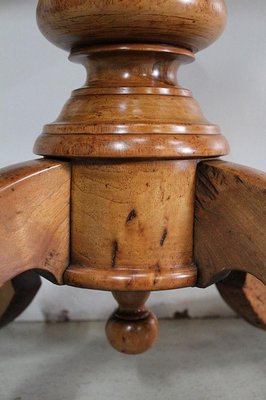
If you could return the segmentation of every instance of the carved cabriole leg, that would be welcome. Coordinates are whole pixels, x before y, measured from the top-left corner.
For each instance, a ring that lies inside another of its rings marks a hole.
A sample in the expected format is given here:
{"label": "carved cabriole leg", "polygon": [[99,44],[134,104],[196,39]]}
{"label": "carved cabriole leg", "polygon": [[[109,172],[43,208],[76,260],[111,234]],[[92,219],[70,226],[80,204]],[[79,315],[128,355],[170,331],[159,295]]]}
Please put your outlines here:
{"label": "carved cabriole leg", "polygon": [[[218,288],[223,297],[233,309],[250,322],[261,327],[265,327],[266,319],[266,196],[266,174],[258,171],[223,161],[208,161],[200,164],[198,168],[196,199],[194,245],[195,262],[198,268],[198,287],[205,287],[218,281]],[[231,269],[244,272],[234,272],[226,278]]]}
{"label": "carved cabriole leg", "polygon": [[154,341],[157,334],[157,321],[144,307],[146,292],[192,286],[196,283],[196,271],[193,261],[193,224],[196,166],[199,159],[227,154],[228,146],[218,127],[206,120],[190,91],[181,87],[176,79],[179,66],[193,61],[195,53],[211,44],[222,32],[226,19],[226,9],[223,0],[168,0],[164,2],[115,0],[90,1],[70,0],[39,0],[37,18],[40,29],[50,41],[70,52],[70,59],[85,66],[87,73],[86,85],[73,92],[56,121],[45,126],[34,147],[36,154],[53,157],[68,157],[73,168],[71,212],[71,262],[64,275],[64,283],[74,286],[113,291],[119,304],[119,309],[107,324],[107,335],[113,347],[131,354],[145,351]]}

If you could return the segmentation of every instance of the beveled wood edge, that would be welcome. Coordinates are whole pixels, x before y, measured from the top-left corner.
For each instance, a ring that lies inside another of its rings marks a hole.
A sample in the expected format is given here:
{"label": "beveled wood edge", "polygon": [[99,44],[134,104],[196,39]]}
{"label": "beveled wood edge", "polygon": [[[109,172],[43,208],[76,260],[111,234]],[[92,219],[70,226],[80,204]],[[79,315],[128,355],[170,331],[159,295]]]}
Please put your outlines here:
{"label": "beveled wood edge", "polygon": [[[86,85],[82,87],[74,90],[71,92],[71,97],[83,96],[98,95],[110,95],[114,94],[119,95],[150,95],[173,96],[188,97],[192,97],[192,92],[179,86],[171,87],[169,84],[169,87],[163,86],[120,86],[116,87],[112,86],[107,86],[102,87],[96,86],[91,85],[91,86]],[[49,134],[48,127],[52,127],[52,124],[48,124],[44,128]]]}
{"label": "beveled wood edge", "polygon": [[168,53],[181,58],[184,63],[189,63],[194,61],[195,57],[194,53],[190,50],[183,47],[175,46],[167,44],[153,43],[109,43],[105,44],[100,44],[92,46],[85,46],[74,48],[73,47],[68,58],[74,62],[76,57],[87,57],[91,55],[99,53],[116,52],[137,52]]}
{"label": "beveled wood edge", "polygon": [[[70,206],[70,179],[71,173],[70,164],[66,162],[48,159],[35,159],[27,162],[16,164],[0,170],[0,199],[1,205],[0,218],[1,222],[0,229],[0,242],[1,246],[0,257],[0,287],[10,280],[27,271],[35,270],[46,278],[57,284],[62,284],[62,274],[69,264]],[[42,230],[42,223],[53,214],[54,203],[55,199],[57,203],[56,213],[62,213],[62,220],[53,219],[47,226],[47,230]],[[30,210],[35,210],[34,215]],[[40,219],[43,215],[44,220]]]}
{"label": "beveled wood edge", "polygon": [[166,158],[170,157],[180,159],[211,157],[228,154],[229,148],[227,141],[222,135],[202,135],[198,134],[192,135],[142,135],[141,137],[137,135],[84,135],[66,135],[44,134],[39,136],[35,144],[34,149],[35,154],[50,156],[73,157],[138,158]]}
{"label": "beveled wood edge", "polygon": [[200,123],[196,124],[182,123],[165,123],[165,124],[145,122],[131,123],[115,123],[109,122],[101,123],[101,125],[96,124],[91,124],[81,123],[77,124],[73,123],[56,123],[45,125],[43,130],[43,134],[48,135],[53,135],[78,136],[87,135],[89,140],[90,135],[95,135],[94,140],[101,139],[106,137],[115,140],[118,138],[123,138],[128,141],[138,135],[140,142],[144,139],[147,140],[153,137],[154,139],[162,137],[166,140],[173,140],[179,137],[185,141],[184,134],[187,138],[188,142],[192,141],[198,135],[204,136],[215,135],[220,135],[220,129],[216,124]]}
{"label": "beveled wood edge", "polygon": [[177,267],[174,269],[164,270],[160,272],[145,270],[131,269],[123,269],[119,268],[112,270],[110,270],[86,267],[78,264],[73,264],[68,267],[64,274],[64,283],[70,286],[74,286],[82,288],[113,291],[140,291],[154,291],[176,289],[180,288],[191,287],[195,285],[197,276],[197,269],[193,264],[185,267]]}

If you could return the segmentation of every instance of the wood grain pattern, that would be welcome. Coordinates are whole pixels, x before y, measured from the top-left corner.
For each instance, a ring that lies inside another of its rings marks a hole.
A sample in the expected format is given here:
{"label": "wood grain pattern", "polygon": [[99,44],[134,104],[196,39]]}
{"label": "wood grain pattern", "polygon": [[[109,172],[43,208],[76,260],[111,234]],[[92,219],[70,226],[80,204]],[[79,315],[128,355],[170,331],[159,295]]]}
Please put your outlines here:
{"label": "wood grain pattern", "polygon": [[222,297],[226,302],[235,312],[246,320],[251,324],[259,328],[266,330],[266,286],[260,281],[252,275],[239,271],[233,271],[226,279],[218,283],[217,282],[217,287]]}
{"label": "wood grain pattern", "polygon": [[[74,91],[54,123],[46,125],[34,148],[36,153],[45,156],[58,156],[70,159],[72,176],[69,165],[46,160],[7,171],[0,180],[0,216],[1,223],[0,242],[4,250],[0,257],[0,285],[26,269],[37,268],[59,283],[82,287],[112,291],[119,306],[106,325],[107,338],[115,349],[130,354],[137,354],[147,350],[156,340],[158,329],[157,319],[144,307],[150,291],[185,287],[197,285],[203,287],[223,279],[233,270],[238,270],[217,286],[230,306],[254,324],[265,326],[266,242],[265,175],[222,161],[200,163],[198,168],[194,232],[194,260],[193,255],[193,228],[196,170],[198,160],[227,154],[228,146],[218,127],[207,121],[189,90],[181,88],[176,77],[179,67],[194,60],[194,53],[208,46],[222,33],[226,20],[226,8],[223,0],[130,0],[38,0],[37,18],[40,29],[47,38],[58,46],[70,51],[70,60],[84,64],[87,71],[86,85]],[[9,283],[4,287],[6,303],[13,298]],[[70,261],[69,256],[69,226],[71,222]],[[4,316],[9,307],[5,303],[1,310]],[[196,260],[200,277],[197,282]],[[70,211],[70,178],[71,182],[71,216]]]}
{"label": "wood grain pattern", "polygon": [[62,283],[62,275],[69,262],[69,230],[70,210],[69,206],[70,200],[70,169],[68,164],[50,160],[35,160],[0,170],[0,242],[1,246],[0,257],[0,287],[14,277],[29,269],[37,269],[47,277],[58,283]]}
{"label": "wood grain pattern", "polygon": [[150,294],[146,292],[114,292],[113,295],[119,305],[118,309],[113,313],[107,322],[106,327],[106,334],[110,344],[113,347],[120,352],[132,355],[143,353],[153,346],[157,339],[158,333],[158,320],[152,313],[145,308],[145,304]]}
{"label": "wood grain pattern", "polygon": [[196,162],[194,160],[132,161],[103,160],[105,161],[73,161],[72,206],[72,262],[64,276],[65,282],[70,285],[108,290],[143,291],[167,289],[190,286],[195,283],[196,271],[192,261],[193,204],[194,200]]}
{"label": "wood grain pattern", "polygon": [[198,168],[197,179],[194,245],[194,256],[199,273],[197,286],[205,287],[224,278],[230,270],[240,270],[252,274],[266,285],[266,174],[252,169],[221,161],[208,161],[200,164]]}
{"label": "wood grain pattern", "polygon": [[91,0],[39,0],[37,14],[37,18],[40,29],[46,38],[58,46],[67,50],[78,47],[102,43],[128,43],[132,42],[172,44],[197,51],[209,45],[219,37],[224,28],[226,20],[226,8],[223,0],[158,0],[154,1],[148,0],[103,0],[99,1]]}
{"label": "wood grain pattern", "polygon": [[[37,139],[34,150],[36,154],[42,154],[59,157],[70,158],[117,158],[121,159],[128,158],[166,158],[194,158],[213,157],[227,154],[229,150],[227,143],[222,135],[200,135],[196,134],[186,135],[182,134],[168,135],[128,135],[124,134],[112,135],[94,135],[88,134],[84,135],[60,134],[43,134]],[[163,126],[155,126],[150,128],[160,131]],[[143,124],[143,131],[148,128]],[[142,125],[137,128],[142,129]],[[174,130],[174,126],[169,127]]]}
{"label": "wood grain pattern", "polygon": [[87,79],[84,87],[73,91],[56,121],[45,126],[42,133],[35,143],[34,152],[40,155],[73,158],[176,158],[198,158],[213,157],[227,154],[229,149],[226,140],[220,133],[219,127],[207,121],[189,90],[180,87],[177,77],[179,67],[194,60],[193,51],[208,45],[221,34],[226,18],[225,4],[222,0],[174,0],[160,1],[136,0],[128,1],[120,0],[95,2],[90,0],[81,1],[75,0],[39,0],[37,18],[41,29],[45,36],[58,45],[71,50],[70,60],[83,64],[87,71]]}
{"label": "wood grain pattern", "polygon": [[177,72],[180,66],[193,60],[193,54],[187,50],[165,45],[129,44],[127,45],[107,45],[90,48],[80,48],[72,51],[71,59],[84,65],[87,71],[87,80],[85,86],[74,91],[55,122],[44,127],[43,132],[36,141],[34,149],[35,153],[48,156],[75,157],[150,158],[156,157],[187,158],[198,158],[225,155],[228,151],[227,141],[220,133],[219,127],[207,121],[189,90],[180,87],[177,78]]}

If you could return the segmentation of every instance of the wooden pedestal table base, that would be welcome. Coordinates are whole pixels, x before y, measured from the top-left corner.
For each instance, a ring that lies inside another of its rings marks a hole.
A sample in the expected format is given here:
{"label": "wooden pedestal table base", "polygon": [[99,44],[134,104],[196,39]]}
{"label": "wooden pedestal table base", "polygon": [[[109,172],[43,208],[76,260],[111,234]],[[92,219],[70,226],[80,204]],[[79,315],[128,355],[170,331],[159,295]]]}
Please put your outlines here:
{"label": "wooden pedestal table base", "polygon": [[[0,288],[2,325],[19,313],[14,301],[19,285],[21,311],[37,290],[39,280],[30,287],[31,269],[55,283],[113,292],[119,306],[107,323],[106,334],[112,346],[125,353],[136,354],[147,350],[156,340],[158,328],[157,320],[144,306],[150,292],[194,286],[205,287],[216,282],[223,297],[241,315],[254,324],[265,328],[266,241],[266,179],[264,174],[220,161],[199,161],[227,155],[229,147],[218,126],[208,121],[190,91],[180,86],[178,80],[178,67],[193,61],[196,53],[212,44],[223,31],[226,20],[226,8],[223,0],[168,0],[162,1],[140,0],[39,0],[37,12],[38,25],[46,38],[56,45],[70,52],[70,60],[81,64],[86,68],[87,78],[84,86],[73,91],[56,120],[45,125],[34,146],[34,152],[46,158],[0,171]],[[24,281],[21,274],[28,271],[28,280]]]}

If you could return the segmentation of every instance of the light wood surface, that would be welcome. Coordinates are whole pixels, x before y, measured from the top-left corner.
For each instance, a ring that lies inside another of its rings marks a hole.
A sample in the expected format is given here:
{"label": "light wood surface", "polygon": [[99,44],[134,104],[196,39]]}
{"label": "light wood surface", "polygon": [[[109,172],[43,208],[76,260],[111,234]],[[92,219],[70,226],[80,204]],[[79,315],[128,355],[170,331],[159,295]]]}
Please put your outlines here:
{"label": "light wood surface", "polygon": [[1,247],[0,258],[0,287],[12,278],[29,269],[37,269],[47,277],[58,283],[62,283],[62,275],[69,262],[69,227],[70,213],[69,209],[70,197],[70,170],[68,164],[50,160],[35,160],[0,170],[0,243]]}
{"label": "light wood surface", "polygon": [[[253,325],[265,329],[266,325],[266,174],[252,169],[221,161],[208,161],[200,164],[198,168],[196,199],[194,244],[194,256],[198,271],[198,286],[205,287],[215,282],[221,295],[231,308]],[[231,270],[230,276],[226,277]]]}
{"label": "light wood surface", "polygon": [[146,158],[190,158],[213,157],[227,154],[228,146],[218,127],[205,119],[197,103],[189,90],[181,88],[177,80],[177,71],[180,66],[194,60],[194,52],[206,47],[218,38],[224,28],[226,20],[226,8],[223,0],[166,0],[162,1],[140,0],[105,0],[101,1],[85,0],[38,0],[37,21],[44,36],[58,46],[70,51],[70,59],[84,65],[87,71],[87,80],[84,87],[73,92],[56,121],[45,126],[43,132],[36,141],[34,149],[35,153],[40,155],[73,158],[79,157]]}
{"label": "light wood surface", "polygon": [[38,154],[49,156],[93,158],[99,157],[126,158],[198,158],[225,155],[229,149],[225,138],[221,135],[219,127],[207,121],[189,90],[180,87],[177,78],[178,69],[182,64],[193,61],[193,54],[187,50],[166,45],[130,45],[109,45],[73,50],[71,59],[84,65],[87,71],[87,80],[85,86],[74,91],[54,123],[46,125],[35,144],[34,151]]}
{"label": "light wood surface", "polygon": [[119,352],[133,355],[143,353],[153,346],[157,339],[158,333],[158,322],[155,316],[145,308],[145,303],[149,297],[149,293],[145,292],[140,293],[136,292],[114,292],[113,294],[119,305],[118,309],[110,317],[106,325],[106,334],[110,344]]}
{"label": "light wood surface", "polygon": [[[195,134],[187,135],[178,134],[174,135],[152,135],[148,134],[142,137],[135,135],[120,134],[108,135],[98,135],[96,136],[88,134],[84,135],[60,134],[41,134],[35,144],[35,153],[49,156],[69,158],[70,157],[76,158],[81,157],[85,159],[89,157],[94,158],[151,158],[155,157],[160,158],[195,158],[193,157],[204,158],[213,157],[217,155],[226,155],[230,149],[222,135],[199,135]],[[160,130],[162,126],[157,126],[151,129]]]}
{"label": "light wood surface", "polygon": [[226,8],[223,0],[159,0],[155,1],[147,0],[103,0],[99,1],[91,0],[40,0],[38,5],[37,18],[40,29],[46,38],[58,46],[68,50],[76,47],[101,43],[125,43],[132,42],[172,44],[197,51],[209,45],[218,38],[224,28],[226,20]]}
{"label": "light wood surface", "polygon": [[252,274],[266,285],[266,174],[249,168],[222,161],[208,161],[200,164],[198,168],[197,179],[194,244],[194,251],[195,261],[198,268],[198,286],[205,287],[223,278],[231,270],[241,270]]}
{"label": "light wood surface", "polygon": [[42,32],[51,42],[69,51],[71,60],[82,64],[88,73],[84,87],[73,91],[55,122],[46,124],[33,149],[39,155],[64,158],[69,162],[46,160],[31,162],[0,172],[0,242],[2,249],[0,256],[0,286],[6,284],[2,289],[2,322],[14,317],[17,311],[15,282],[20,282],[22,290],[21,304],[25,304],[30,292],[23,288],[22,272],[33,268],[54,282],[80,287],[112,291],[119,305],[106,324],[107,337],[115,349],[130,354],[137,354],[147,350],[156,340],[158,329],[157,318],[144,307],[150,291],[195,286],[205,287],[216,282],[223,297],[238,313],[255,325],[265,326],[266,242],[266,175],[249,169],[220,161],[206,161],[197,166],[199,159],[217,157],[228,153],[228,145],[218,126],[207,121],[190,91],[180,86],[177,77],[179,66],[194,61],[194,53],[210,45],[222,33],[226,20],[226,8],[223,0],[167,0],[163,1],[127,0],[38,0],[37,21]]}
{"label": "light wood surface", "polygon": [[195,283],[196,271],[192,261],[193,213],[196,162],[192,160],[160,161],[78,161],[73,162],[72,181],[72,219],[71,240],[72,254],[71,265],[65,272],[65,283],[76,286],[109,290],[157,290],[191,286]]}
{"label": "light wood surface", "polygon": [[[120,306],[108,323],[106,329],[108,340],[117,350],[132,354],[147,350],[157,337],[157,319],[145,309],[146,317],[142,318],[139,305],[149,291],[195,286],[197,272],[193,260],[193,229],[195,182],[197,159],[228,154],[228,145],[218,126],[207,121],[189,90],[180,87],[177,77],[179,66],[194,61],[194,53],[212,43],[222,33],[226,20],[225,1],[217,0],[118,1],[38,0],[37,21],[44,36],[58,46],[70,51],[70,59],[83,65],[88,73],[84,87],[73,91],[55,122],[47,124],[35,144],[34,150],[36,154],[70,159],[72,167],[71,226],[71,262],[64,274],[64,283],[73,286],[113,291]],[[122,317],[122,305],[129,297],[132,303],[126,319]]]}
{"label": "light wood surface", "polygon": [[235,312],[256,327],[266,330],[266,286],[260,281],[252,275],[239,271],[233,271],[226,279],[218,283],[217,282],[217,287],[222,297]]}

